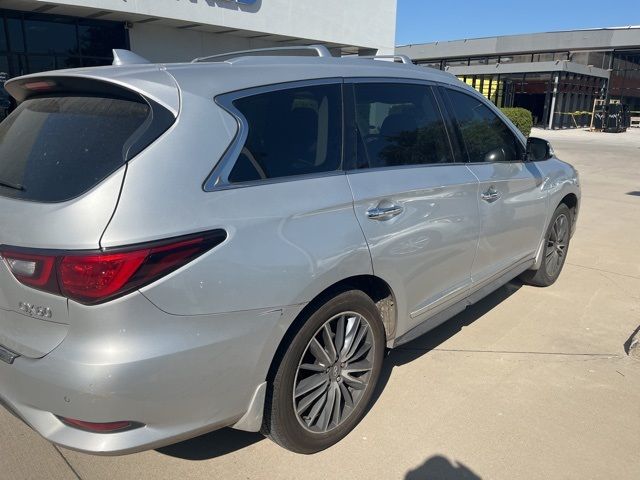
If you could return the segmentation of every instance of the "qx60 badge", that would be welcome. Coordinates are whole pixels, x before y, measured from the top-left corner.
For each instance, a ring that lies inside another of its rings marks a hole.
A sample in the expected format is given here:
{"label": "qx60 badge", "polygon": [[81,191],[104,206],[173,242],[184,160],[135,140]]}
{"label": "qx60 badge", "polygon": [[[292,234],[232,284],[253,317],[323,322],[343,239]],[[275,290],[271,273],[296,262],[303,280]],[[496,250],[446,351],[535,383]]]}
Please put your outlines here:
{"label": "qx60 badge", "polygon": [[19,302],[18,306],[20,311],[32,317],[48,319],[52,319],[52,310],[47,307],[38,306],[25,302]]}

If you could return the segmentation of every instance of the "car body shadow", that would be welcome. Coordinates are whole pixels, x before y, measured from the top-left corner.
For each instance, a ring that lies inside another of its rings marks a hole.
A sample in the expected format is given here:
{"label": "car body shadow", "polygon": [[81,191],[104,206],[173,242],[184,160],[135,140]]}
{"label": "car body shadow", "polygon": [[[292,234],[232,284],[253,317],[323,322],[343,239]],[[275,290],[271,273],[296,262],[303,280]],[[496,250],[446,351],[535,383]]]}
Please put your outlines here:
{"label": "car body shadow", "polygon": [[447,458],[438,455],[430,458],[421,466],[408,472],[405,477],[405,480],[429,480],[433,479],[444,480],[480,480],[481,478],[466,466],[459,462],[450,462]]}
{"label": "car body shadow", "polygon": [[[463,328],[470,325],[519,290],[523,284],[512,281],[435,329],[399,348],[390,352],[383,365],[381,376],[368,409],[371,409],[382,393],[390,377],[393,368],[410,362],[426,354],[456,334]],[[265,439],[261,434],[240,431],[229,428],[219,430],[156,450],[165,455],[177,458],[196,461],[213,459],[248,447]],[[435,457],[430,460],[432,466],[441,461],[436,458],[447,460],[442,457]]]}
{"label": "car body shadow", "polygon": [[470,325],[521,289],[523,284],[516,279],[509,282],[475,304],[470,306],[464,311],[453,317],[441,325],[410,342],[390,351],[384,362],[380,378],[368,410],[373,407],[384,390],[394,368],[411,362],[435,349],[466,327]]}
{"label": "car body shadow", "polygon": [[254,433],[241,431],[230,428],[224,428],[194,438],[158,449],[157,452],[172,457],[188,460],[197,461],[213,459],[236,451],[241,450],[265,439],[260,433]]}

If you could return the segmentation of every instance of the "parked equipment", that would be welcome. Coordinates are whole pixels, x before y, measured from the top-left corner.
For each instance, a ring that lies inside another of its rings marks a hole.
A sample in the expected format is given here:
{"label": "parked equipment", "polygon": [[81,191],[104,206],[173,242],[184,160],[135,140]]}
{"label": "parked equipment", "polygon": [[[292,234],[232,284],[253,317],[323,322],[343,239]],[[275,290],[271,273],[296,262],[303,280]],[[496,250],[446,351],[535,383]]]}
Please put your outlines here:
{"label": "parked equipment", "polygon": [[631,125],[631,120],[627,106],[623,104],[618,100],[612,100],[607,103],[605,100],[595,100],[591,125],[591,130],[599,130],[608,133],[621,133],[626,131]]}

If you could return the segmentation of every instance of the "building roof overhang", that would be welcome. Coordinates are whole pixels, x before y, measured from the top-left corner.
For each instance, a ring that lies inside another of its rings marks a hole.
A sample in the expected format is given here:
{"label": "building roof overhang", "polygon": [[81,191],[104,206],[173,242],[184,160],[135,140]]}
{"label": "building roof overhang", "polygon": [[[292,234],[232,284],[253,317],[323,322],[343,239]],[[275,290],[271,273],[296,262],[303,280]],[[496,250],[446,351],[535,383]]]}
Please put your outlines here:
{"label": "building roof overhang", "polygon": [[610,79],[610,71],[591,66],[587,66],[569,61],[553,61],[551,62],[514,63],[452,67],[447,67],[446,71],[457,76],[488,75],[528,73],[565,72]]}
{"label": "building roof overhang", "polygon": [[293,45],[305,45],[322,44],[328,48],[336,54],[359,54],[372,50],[366,46],[332,42],[321,39],[282,35],[272,32],[251,30],[207,23],[199,23],[173,18],[169,18],[113,9],[109,10],[103,7],[94,7],[52,3],[44,4],[38,0],[3,0],[0,8],[27,12],[69,16],[99,20],[122,22],[126,24],[128,28],[135,29],[137,25],[149,25],[195,31],[216,35],[229,35],[249,39],[254,39],[284,46]]}
{"label": "building roof overhang", "polygon": [[396,53],[404,54],[415,60],[420,60],[480,56],[508,55],[521,53],[586,50],[607,50],[635,48],[640,50],[640,27],[636,26],[622,27],[528,34],[457,40],[400,46],[396,47]]}

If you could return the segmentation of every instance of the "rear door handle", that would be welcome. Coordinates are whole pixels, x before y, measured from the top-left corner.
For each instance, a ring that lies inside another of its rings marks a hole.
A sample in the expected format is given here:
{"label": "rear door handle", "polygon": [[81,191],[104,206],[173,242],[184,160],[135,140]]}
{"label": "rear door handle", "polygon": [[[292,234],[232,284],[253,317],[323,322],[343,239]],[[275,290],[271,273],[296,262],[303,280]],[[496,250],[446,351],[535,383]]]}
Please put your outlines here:
{"label": "rear door handle", "polygon": [[366,213],[368,218],[374,220],[383,221],[388,220],[400,214],[404,211],[403,207],[393,204],[392,205],[384,206],[379,205],[376,207],[369,209]]}
{"label": "rear door handle", "polygon": [[493,203],[500,199],[502,195],[498,192],[494,186],[491,186],[489,189],[481,194],[481,198],[488,203]]}

